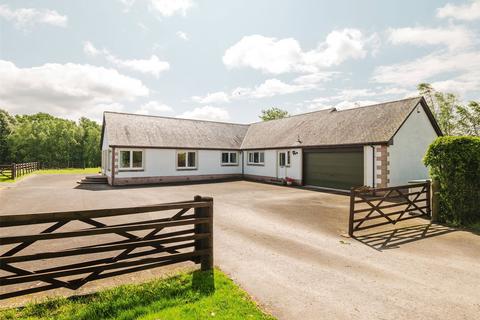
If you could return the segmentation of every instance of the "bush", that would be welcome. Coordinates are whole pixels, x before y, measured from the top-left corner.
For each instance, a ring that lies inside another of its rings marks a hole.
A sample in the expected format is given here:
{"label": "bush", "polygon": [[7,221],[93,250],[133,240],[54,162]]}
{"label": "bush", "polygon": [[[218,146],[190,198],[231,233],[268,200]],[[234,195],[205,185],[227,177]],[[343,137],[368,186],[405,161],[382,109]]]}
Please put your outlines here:
{"label": "bush", "polygon": [[480,222],[480,137],[457,137],[447,136],[438,138],[430,145],[423,162],[429,167],[432,178],[438,179],[440,187],[439,206],[439,221],[459,225],[468,225]]}

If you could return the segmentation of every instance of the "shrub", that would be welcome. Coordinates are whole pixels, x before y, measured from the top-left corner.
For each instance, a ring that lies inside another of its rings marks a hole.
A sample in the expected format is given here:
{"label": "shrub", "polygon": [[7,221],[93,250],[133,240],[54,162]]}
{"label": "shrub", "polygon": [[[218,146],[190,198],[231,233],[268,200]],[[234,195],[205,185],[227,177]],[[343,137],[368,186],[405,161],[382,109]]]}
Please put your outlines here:
{"label": "shrub", "polygon": [[457,137],[447,136],[437,138],[429,147],[423,162],[429,167],[432,178],[438,179],[440,188],[439,203],[439,221],[459,225],[468,225],[480,222],[480,137]]}

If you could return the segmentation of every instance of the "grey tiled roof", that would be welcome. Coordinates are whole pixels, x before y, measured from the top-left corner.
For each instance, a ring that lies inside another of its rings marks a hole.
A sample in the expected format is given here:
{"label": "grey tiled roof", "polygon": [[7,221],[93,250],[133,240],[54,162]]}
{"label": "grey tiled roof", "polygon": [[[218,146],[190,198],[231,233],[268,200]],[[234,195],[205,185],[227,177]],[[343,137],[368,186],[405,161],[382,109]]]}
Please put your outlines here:
{"label": "grey tiled roof", "polygon": [[109,112],[104,112],[104,122],[109,145],[121,146],[159,147],[182,148],[210,148],[239,149],[247,131],[248,125],[224,123],[218,122],[192,120],[173,118]]}
{"label": "grey tiled roof", "polygon": [[293,116],[278,120],[255,123],[251,125],[242,144],[243,149],[302,146],[325,146],[374,143],[381,142],[388,142],[393,136],[410,113],[420,101],[421,97],[413,98],[344,110],[329,109]]}
{"label": "grey tiled roof", "polygon": [[406,99],[339,111],[331,109],[296,115],[282,119],[255,123],[248,125],[183,119],[108,112],[104,112],[104,124],[107,128],[106,132],[109,144],[115,146],[128,146],[151,147],[233,149],[251,149],[312,146],[325,146],[381,143],[385,143],[390,140],[422,98],[416,97]]}

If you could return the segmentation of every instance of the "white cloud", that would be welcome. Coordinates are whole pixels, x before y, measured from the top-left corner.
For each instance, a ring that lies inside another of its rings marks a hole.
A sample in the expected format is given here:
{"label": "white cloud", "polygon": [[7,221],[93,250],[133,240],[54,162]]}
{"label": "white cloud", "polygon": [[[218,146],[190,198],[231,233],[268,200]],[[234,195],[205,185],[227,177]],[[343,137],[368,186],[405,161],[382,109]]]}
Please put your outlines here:
{"label": "white cloud", "polygon": [[463,27],[434,28],[416,27],[406,27],[408,28],[389,29],[388,33],[389,41],[394,44],[410,44],[422,46],[427,45],[444,45],[452,49],[456,49],[470,46],[473,40],[473,36],[472,32]]}
{"label": "white cloud", "polygon": [[102,51],[97,49],[90,41],[85,41],[84,44],[83,50],[86,55],[91,56],[96,56],[101,53],[102,53]]}
{"label": "white cloud", "polygon": [[378,38],[374,36],[366,37],[358,29],[344,29],[342,30],[335,30],[328,34],[326,40],[318,45],[316,49],[308,51],[303,51],[298,41],[292,38],[280,39],[258,35],[245,36],[238,42],[226,50],[223,59],[223,63],[229,68],[233,68],[248,67],[262,71],[266,73],[278,74],[290,72],[318,72],[319,69],[332,66],[337,65],[348,59],[360,59],[366,57],[368,48],[378,46]]}
{"label": "white cloud", "polygon": [[313,87],[303,85],[289,84],[277,79],[268,79],[266,81],[252,89],[253,88],[236,88],[232,93],[232,97],[241,98],[239,97],[250,98],[262,98],[294,93],[307,90]]}
{"label": "white cloud", "polygon": [[146,74],[150,74],[158,78],[160,74],[165,71],[169,70],[170,66],[168,62],[160,60],[157,55],[153,55],[148,59],[136,59],[124,60],[119,58],[112,54],[106,49],[99,50],[89,41],[84,41],[84,52],[89,56],[96,56],[100,54],[104,56],[107,61],[118,67]]}
{"label": "white cloud", "polygon": [[377,67],[374,72],[373,80],[380,83],[384,83],[395,84],[401,86],[413,86],[421,82],[441,81],[435,78],[443,75],[447,76],[451,80],[455,79],[464,82],[468,82],[470,87],[476,83],[478,84],[480,80],[475,80],[475,76],[480,73],[480,52],[474,50],[473,52],[455,53],[434,53],[417,59],[412,61],[385,66]]}
{"label": "white cloud", "polygon": [[340,74],[340,72],[316,72],[318,73],[314,73],[300,76],[294,79],[293,82],[300,85],[314,85],[322,82],[326,82],[332,80],[333,77]]}
{"label": "white cloud", "polygon": [[169,70],[170,66],[168,62],[160,60],[156,55],[152,55],[149,59],[140,59],[122,60],[111,54],[107,54],[106,59],[113,64],[119,67],[139,72],[146,74],[150,74],[158,78],[161,72]]}
{"label": "white cloud", "polygon": [[165,104],[160,103],[156,101],[150,101],[140,106],[140,108],[135,111],[135,113],[140,114],[151,115],[155,115],[172,112],[173,110],[171,107]]}
{"label": "white cloud", "polygon": [[16,27],[21,28],[28,28],[33,26],[36,24],[46,24],[59,27],[66,27],[68,18],[64,15],[59,14],[56,10],[43,9],[27,8],[11,9],[6,5],[0,5],[0,17],[1,17],[8,21],[12,21]]}
{"label": "white cloud", "polygon": [[192,99],[193,101],[204,104],[219,103],[226,103],[230,102],[230,99],[228,94],[222,91],[218,91],[220,92],[208,93],[207,95],[203,96],[193,96]]}
{"label": "white cloud", "polygon": [[209,106],[204,106],[202,107],[198,107],[192,110],[183,113],[177,116],[179,118],[195,119],[202,120],[223,121],[227,121],[230,119],[230,115],[226,109],[217,107]]}
{"label": "white cloud", "polygon": [[176,33],[177,37],[178,37],[183,40],[188,41],[189,39],[189,38],[188,34],[182,31],[177,31]]}
{"label": "white cloud", "polygon": [[227,103],[232,100],[243,99],[255,99],[264,98],[294,93],[308,90],[317,89],[318,87],[317,81],[301,79],[301,81],[294,79],[299,83],[289,84],[277,79],[273,78],[265,80],[263,83],[252,88],[250,87],[237,87],[229,93],[222,91],[208,94],[204,96],[193,96],[192,100],[196,102],[204,104]]}
{"label": "white cloud", "polygon": [[120,74],[117,70],[94,66],[69,63],[65,64],[49,63],[37,67],[19,68],[12,62],[0,60],[0,105],[11,112],[23,114],[23,113],[48,112],[55,115],[71,118],[77,118],[86,114],[93,114],[100,115],[104,106],[110,105],[121,109],[120,101],[132,101],[139,97],[149,96],[149,89],[139,80]]}
{"label": "white cloud", "polygon": [[159,13],[163,16],[171,16],[178,13],[184,16],[186,15],[187,10],[191,8],[194,4],[192,0],[150,0],[150,8],[155,11]]}
{"label": "white cloud", "polygon": [[459,20],[471,21],[473,20],[480,19],[480,1],[475,0],[470,3],[463,4],[461,5],[457,5],[449,3],[442,7],[437,10],[437,17],[442,18],[451,18]]}

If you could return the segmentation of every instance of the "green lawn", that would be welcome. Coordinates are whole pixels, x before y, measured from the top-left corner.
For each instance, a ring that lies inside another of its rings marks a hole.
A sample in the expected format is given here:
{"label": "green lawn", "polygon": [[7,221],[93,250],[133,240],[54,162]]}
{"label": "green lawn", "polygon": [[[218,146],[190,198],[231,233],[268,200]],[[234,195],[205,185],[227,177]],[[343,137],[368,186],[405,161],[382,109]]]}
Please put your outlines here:
{"label": "green lawn", "polygon": [[212,273],[197,271],[189,273],[184,273],[165,279],[161,279],[138,285],[126,285],[107,290],[88,296],[73,298],[52,299],[39,304],[31,304],[22,309],[11,309],[0,312],[0,319],[125,319],[157,320],[178,319],[274,319],[273,317],[262,312],[252,299],[221,271],[216,269],[213,277]]}
{"label": "green lawn", "polygon": [[19,180],[29,175],[34,174],[94,174],[99,172],[101,168],[97,167],[94,167],[96,168],[87,168],[83,169],[79,168],[54,169],[48,169],[35,171],[31,173],[17,178],[17,179],[13,180],[8,178],[4,176],[0,176],[0,182],[14,182]]}

